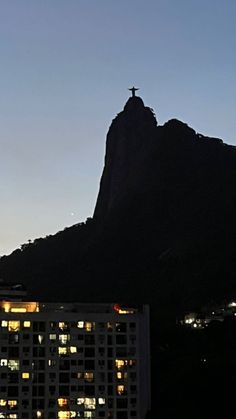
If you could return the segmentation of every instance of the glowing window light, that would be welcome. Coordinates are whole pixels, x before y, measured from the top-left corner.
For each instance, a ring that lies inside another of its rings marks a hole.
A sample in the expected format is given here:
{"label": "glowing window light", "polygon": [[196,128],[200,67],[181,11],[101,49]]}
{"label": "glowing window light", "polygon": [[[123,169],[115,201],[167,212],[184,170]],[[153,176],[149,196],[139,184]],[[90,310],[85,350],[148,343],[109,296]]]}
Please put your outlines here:
{"label": "glowing window light", "polygon": [[117,394],[120,395],[124,394],[125,392],[125,386],[123,385],[118,385],[117,388]]}
{"label": "glowing window light", "polygon": [[25,307],[11,307],[10,310],[12,313],[25,313],[27,311]]}
{"label": "glowing window light", "polygon": [[88,411],[84,411],[84,418],[94,418],[95,416],[95,412]]}
{"label": "glowing window light", "polygon": [[65,322],[59,322],[59,324],[58,325],[61,330],[67,330],[68,328],[68,324]]}
{"label": "glowing window light", "polygon": [[0,365],[1,367],[9,365],[8,364],[8,360],[6,359],[1,359],[0,361]]}
{"label": "glowing window light", "polygon": [[15,371],[19,370],[19,360],[10,360],[12,359],[8,360],[8,367],[11,371]]}
{"label": "glowing window light", "polygon": [[236,307],[236,302],[232,301],[234,302],[229,303],[228,306],[230,309],[232,307]]}
{"label": "glowing window light", "polygon": [[59,407],[64,407],[68,406],[69,402],[68,399],[64,398],[60,398],[59,397],[58,402]]}
{"label": "glowing window light", "polygon": [[27,380],[31,377],[30,376],[29,372],[22,372],[22,379]]}
{"label": "glowing window light", "polygon": [[65,419],[72,418],[76,417],[76,412],[74,411],[58,411],[58,419]]}
{"label": "glowing window light", "polygon": [[106,403],[105,398],[98,398],[98,404],[101,405],[105,405]]}
{"label": "glowing window light", "polygon": [[61,344],[66,344],[70,339],[70,335],[66,334],[63,334],[59,335],[59,340]]}
{"label": "glowing window light", "polygon": [[121,380],[122,378],[122,372],[117,372],[117,379]]}
{"label": "glowing window light", "polygon": [[4,320],[2,320],[1,323],[1,327],[8,327],[8,321]]}
{"label": "glowing window light", "polygon": [[70,353],[77,353],[77,347],[74,346],[70,346]]}
{"label": "glowing window light", "polygon": [[17,400],[8,400],[8,402],[7,403],[10,409],[15,408],[13,407],[17,406]]}
{"label": "glowing window light", "polygon": [[42,412],[38,410],[36,413],[37,418],[41,418],[42,416]]}
{"label": "glowing window light", "polygon": [[64,347],[58,347],[58,354],[61,355],[67,355],[68,353],[68,348]]}
{"label": "glowing window light", "polygon": [[84,376],[85,381],[89,382],[93,382],[94,376],[93,372],[86,372],[85,371]]}
{"label": "glowing window light", "polygon": [[57,339],[57,335],[55,334],[49,334],[49,338],[51,341],[55,341]]}
{"label": "glowing window light", "polygon": [[77,404],[80,405],[84,404],[84,400],[86,399],[83,398],[77,398]]}
{"label": "glowing window light", "polygon": [[31,322],[29,321],[24,321],[23,324],[24,329],[25,328],[29,328],[31,326]]}
{"label": "glowing window light", "polygon": [[79,328],[84,328],[84,321],[78,321],[77,326]]}
{"label": "glowing window light", "polygon": [[15,332],[20,330],[20,321],[14,320],[9,320],[8,325],[8,330],[11,332]]}
{"label": "glowing window light", "polygon": [[85,329],[87,332],[91,332],[94,328],[95,330],[95,323],[91,322],[85,322]]}
{"label": "glowing window light", "polygon": [[122,307],[118,304],[114,304],[113,308],[114,310],[115,311],[120,314],[134,314],[135,312],[135,310],[131,308],[120,308]]}
{"label": "glowing window light", "polygon": [[9,419],[18,419],[18,414],[14,413],[15,414],[11,413],[7,416],[8,418]]}
{"label": "glowing window light", "polygon": [[118,369],[122,369],[123,368],[125,364],[125,360],[116,359],[115,362],[116,368]]}
{"label": "glowing window light", "polygon": [[85,409],[95,409],[96,403],[96,399],[94,398],[85,398],[84,401],[84,405]]}
{"label": "glowing window light", "polygon": [[8,313],[9,312],[18,313],[35,312],[39,312],[39,303],[37,302],[25,302],[7,301],[2,301],[1,303],[0,301],[0,306],[2,309],[4,311]]}
{"label": "glowing window light", "polygon": [[5,399],[0,399],[0,406],[6,406],[7,402]]}

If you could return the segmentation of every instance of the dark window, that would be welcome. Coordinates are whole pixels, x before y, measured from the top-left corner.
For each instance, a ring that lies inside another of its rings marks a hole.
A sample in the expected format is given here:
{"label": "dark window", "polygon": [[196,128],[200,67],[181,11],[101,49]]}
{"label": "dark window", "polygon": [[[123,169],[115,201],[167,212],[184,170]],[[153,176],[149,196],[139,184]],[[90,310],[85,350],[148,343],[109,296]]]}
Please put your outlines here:
{"label": "dark window", "polygon": [[55,386],[49,386],[49,391],[51,395],[55,394],[56,388]]}
{"label": "dark window", "polygon": [[113,357],[113,348],[108,348],[108,357]]}
{"label": "dark window", "polygon": [[8,396],[18,396],[18,386],[9,386],[8,389]]}
{"label": "dark window", "polygon": [[86,396],[94,396],[95,392],[95,386],[88,385],[84,387],[84,391]]}
{"label": "dark window", "polygon": [[85,360],[84,364],[86,371],[87,369],[89,370],[93,370],[95,368],[95,364],[94,360]]}
{"label": "dark window", "polygon": [[68,386],[61,385],[63,386],[59,386],[59,395],[62,396],[69,396],[70,394],[70,387]]}
{"label": "dark window", "polygon": [[127,344],[127,339],[126,335],[117,335],[116,338],[116,344]]}
{"label": "dark window", "polygon": [[118,411],[117,414],[116,418],[119,419],[128,419],[128,412],[126,411]]}
{"label": "dark window", "polygon": [[85,349],[84,353],[85,357],[94,357],[95,355],[95,349],[93,348],[85,348]]}
{"label": "dark window", "polygon": [[109,396],[113,395],[113,386],[109,385],[108,386],[108,394]]}
{"label": "dark window", "polygon": [[113,399],[112,398],[108,398],[108,408],[113,408]]}
{"label": "dark window", "polygon": [[108,345],[112,345],[113,343],[113,336],[109,335],[107,337],[107,343]]}
{"label": "dark window", "polygon": [[113,373],[109,372],[108,375],[108,383],[112,383],[113,381]]}
{"label": "dark window", "polygon": [[127,328],[127,324],[123,322],[119,322],[121,323],[116,323],[116,332],[123,333],[125,333]]}
{"label": "dark window", "polygon": [[84,335],[80,334],[78,336],[78,340],[82,341],[84,339]]}
{"label": "dark window", "polygon": [[128,405],[128,402],[126,398],[119,398],[119,400],[118,398],[116,402],[117,404],[117,408],[120,409],[126,409]]}
{"label": "dark window", "polygon": [[117,412],[116,417],[118,419],[128,419],[128,412]]}
{"label": "dark window", "polygon": [[86,344],[90,345],[94,345],[95,343],[95,336],[93,335],[85,335],[85,346]]}
{"label": "dark window", "polygon": [[19,348],[17,347],[9,347],[8,353],[9,357],[18,358],[19,356]]}
{"label": "dark window", "polygon": [[70,374],[68,373],[60,373],[59,376],[59,381],[63,383],[69,383],[70,381]]}
{"label": "dark window", "polygon": [[116,350],[116,356],[119,357],[126,357],[127,355],[127,348],[125,347],[117,347]]}

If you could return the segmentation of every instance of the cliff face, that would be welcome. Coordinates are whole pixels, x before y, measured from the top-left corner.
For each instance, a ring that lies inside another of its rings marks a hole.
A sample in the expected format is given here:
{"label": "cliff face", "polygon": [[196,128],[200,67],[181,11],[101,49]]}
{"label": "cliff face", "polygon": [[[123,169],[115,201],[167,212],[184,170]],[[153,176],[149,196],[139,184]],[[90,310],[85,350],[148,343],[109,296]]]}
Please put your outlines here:
{"label": "cliff face", "polygon": [[107,136],[105,165],[101,180],[100,189],[94,214],[95,218],[103,219],[117,204],[122,201],[128,193],[133,193],[138,192],[141,174],[139,170],[141,162],[145,159],[145,156],[150,149],[155,135],[155,130],[157,123],[154,115],[151,109],[145,106],[141,98],[134,96],[129,99],[125,106],[123,111],[113,120]]}

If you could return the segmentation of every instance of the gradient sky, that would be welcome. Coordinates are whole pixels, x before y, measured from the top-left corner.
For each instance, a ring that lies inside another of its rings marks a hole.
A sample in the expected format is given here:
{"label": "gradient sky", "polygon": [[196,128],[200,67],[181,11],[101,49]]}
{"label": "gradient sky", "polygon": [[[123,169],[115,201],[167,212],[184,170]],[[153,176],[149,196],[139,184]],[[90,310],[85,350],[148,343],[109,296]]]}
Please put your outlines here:
{"label": "gradient sky", "polygon": [[171,118],[178,118],[192,126],[197,132],[218,137],[231,144],[236,144],[236,56],[235,52],[236,34],[236,0],[44,0],[0,0],[0,166],[1,180],[0,255],[8,253],[28,240],[54,233],[68,226],[84,220],[92,215],[104,161],[105,137],[111,121],[122,109],[129,95],[128,87],[135,85],[141,88],[139,93],[146,105],[154,108],[160,125]]}

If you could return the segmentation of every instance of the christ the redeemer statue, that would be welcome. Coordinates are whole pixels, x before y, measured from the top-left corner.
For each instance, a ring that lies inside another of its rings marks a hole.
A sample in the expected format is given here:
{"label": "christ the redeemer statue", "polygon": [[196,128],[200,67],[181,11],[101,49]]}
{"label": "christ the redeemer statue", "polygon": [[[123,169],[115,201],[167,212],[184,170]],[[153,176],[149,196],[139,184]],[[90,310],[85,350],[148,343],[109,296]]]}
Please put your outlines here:
{"label": "christ the redeemer statue", "polygon": [[130,90],[132,93],[132,97],[135,97],[135,93],[138,89],[139,91],[139,88],[132,87],[132,88],[127,89]]}

